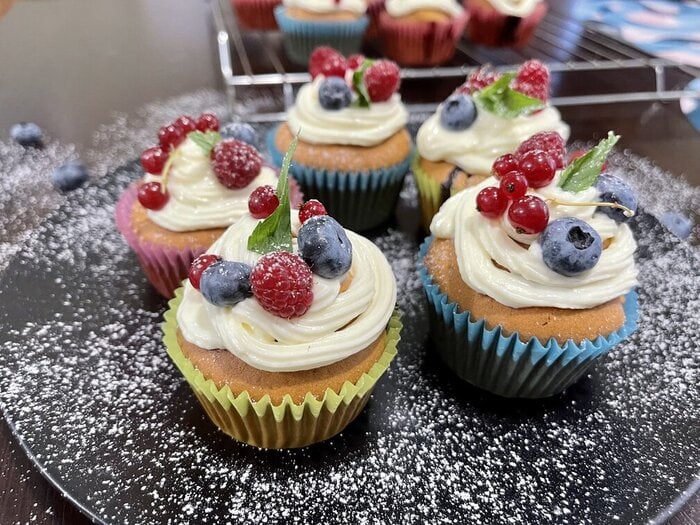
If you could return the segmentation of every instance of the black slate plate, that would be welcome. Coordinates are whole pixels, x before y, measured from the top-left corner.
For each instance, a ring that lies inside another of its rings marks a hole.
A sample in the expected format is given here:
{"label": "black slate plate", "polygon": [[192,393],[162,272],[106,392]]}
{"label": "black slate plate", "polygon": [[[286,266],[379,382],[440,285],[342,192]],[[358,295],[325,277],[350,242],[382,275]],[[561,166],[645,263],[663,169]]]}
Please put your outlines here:
{"label": "black slate plate", "polygon": [[234,442],[212,427],[161,346],[159,323],[166,304],[153,293],[112,224],[113,203],[127,183],[140,175],[133,164],[76,193],[36,231],[26,248],[13,259],[0,283],[0,404],[19,441],[44,475],[96,521],[103,523],[419,523],[646,523],[672,504],[700,470],[698,315],[698,253],[673,237],[651,216],[641,212],[632,222],[640,247],[640,329],[567,393],[545,401],[527,402],[498,399],[459,382],[433,355],[426,342],[425,302],[414,266],[420,236],[416,231],[415,188],[409,180],[399,210],[400,223],[370,235],[385,251],[397,274],[405,327],[399,355],[365,411],[345,432],[328,442],[300,451],[261,451]]}

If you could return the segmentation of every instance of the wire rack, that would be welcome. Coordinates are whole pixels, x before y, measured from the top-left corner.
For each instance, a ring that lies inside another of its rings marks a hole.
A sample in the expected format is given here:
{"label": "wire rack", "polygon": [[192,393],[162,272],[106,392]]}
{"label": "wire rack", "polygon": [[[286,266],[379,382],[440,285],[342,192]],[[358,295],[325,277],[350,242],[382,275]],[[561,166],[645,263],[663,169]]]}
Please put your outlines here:
{"label": "wire rack", "polygon": [[[498,49],[475,45],[464,38],[458,43],[455,58],[443,67],[402,69],[402,94],[409,110],[415,113],[431,112],[475,68],[489,63],[496,69],[513,69],[527,59],[536,58],[546,63],[553,75],[551,103],[558,106],[591,105],[627,102],[670,101],[689,96],[700,96],[700,92],[686,87],[692,79],[700,76],[700,69],[654,57],[590,25],[550,12],[540,25],[530,44],[521,50],[508,48]],[[239,28],[228,0],[214,0],[212,5],[220,67],[226,87],[231,112],[254,122],[283,120],[284,112],[293,104],[295,88],[311,79],[304,65],[294,64],[287,58],[282,45],[282,35],[275,31],[244,31]],[[365,53],[369,56],[381,55],[375,43],[366,44]],[[599,73],[606,69],[606,81],[601,82]],[[245,91],[254,88],[253,97]]]}

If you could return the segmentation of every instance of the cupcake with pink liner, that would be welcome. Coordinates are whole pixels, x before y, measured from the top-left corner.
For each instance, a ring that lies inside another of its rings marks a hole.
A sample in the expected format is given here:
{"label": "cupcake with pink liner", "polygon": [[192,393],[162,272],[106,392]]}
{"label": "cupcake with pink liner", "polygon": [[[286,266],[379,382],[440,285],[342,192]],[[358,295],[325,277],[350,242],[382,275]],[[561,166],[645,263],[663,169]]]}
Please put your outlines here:
{"label": "cupcake with pink liner", "polygon": [[[149,148],[142,154],[141,163],[145,172],[143,179],[127,188],[117,203],[115,211],[116,225],[137,257],[147,278],[162,296],[169,298],[187,276],[192,261],[201,254],[232,224],[248,211],[248,200],[251,193],[260,186],[267,185],[276,186],[277,171],[262,164],[262,157],[253,146],[235,137],[225,138],[218,132],[219,122],[215,115],[205,114],[195,120],[184,115],[159,131],[159,145]],[[293,203],[300,203],[302,198],[295,183],[292,190]],[[251,128],[239,125],[238,130],[245,129],[240,138],[249,140]]]}
{"label": "cupcake with pink liner", "polygon": [[258,30],[272,30],[277,29],[277,24],[274,15],[274,9],[281,4],[281,0],[231,0],[231,4],[236,16],[239,26],[245,29]]}
{"label": "cupcake with pink liner", "polygon": [[473,42],[496,47],[523,47],[529,42],[538,26],[548,11],[548,5],[543,0],[464,0],[469,15],[468,34]]}
{"label": "cupcake with pink liner", "polygon": [[381,12],[383,12],[385,8],[385,0],[369,0],[368,5],[367,14],[370,20],[368,28],[365,34],[365,39],[370,40],[378,37],[380,33],[379,30],[379,19]]}
{"label": "cupcake with pink liner", "polygon": [[464,30],[468,18],[463,8],[454,0],[386,0],[385,10],[378,16],[384,54],[403,65],[416,66],[432,66],[447,62],[454,56],[456,45]]}

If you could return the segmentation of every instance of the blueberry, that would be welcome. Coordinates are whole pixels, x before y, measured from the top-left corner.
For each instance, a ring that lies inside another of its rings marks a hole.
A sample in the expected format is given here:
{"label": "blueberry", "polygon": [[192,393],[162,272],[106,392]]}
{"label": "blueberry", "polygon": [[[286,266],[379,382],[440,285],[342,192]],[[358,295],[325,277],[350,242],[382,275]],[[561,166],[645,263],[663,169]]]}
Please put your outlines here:
{"label": "blueberry", "polygon": [[574,276],[590,269],[596,265],[602,253],[602,241],[597,231],[584,221],[576,218],[561,218],[551,222],[541,235],[539,240],[542,250],[543,259],[546,265],[555,272],[567,276]]}
{"label": "blueberry", "polygon": [[14,125],[11,127],[10,132],[11,139],[18,144],[24,147],[43,148],[43,133],[41,128],[37,124],[30,122],[23,122]]}
{"label": "blueberry", "polygon": [[660,222],[668,228],[676,236],[683,240],[687,239],[691,234],[693,226],[692,221],[687,217],[681,214],[674,212],[664,212],[660,218]]}
{"label": "blueberry", "polygon": [[440,115],[440,121],[443,127],[453,131],[462,131],[467,129],[472,125],[476,118],[476,108],[472,98],[464,94],[454,94],[443,103]]}
{"label": "blueberry", "polygon": [[[620,178],[607,174],[601,174],[596,182],[596,186],[600,193],[600,198],[601,202],[618,203],[636,212],[637,208],[637,199],[629,185]],[[596,211],[606,214],[617,222],[624,222],[629,219],[621,209],[608,207],[598,207]]]}
{"label": "blueberry", "polygon": [[322,81],[319,90],[319,100],[322,107],[328,110],[339,110],[350,105],[352,98],[351,91],[345,80],[339,77],[330,77]]}
{"label": "blueberry", "polygon": [[326,215],[320,215],[309,218],[298,231],[298,243],[299,253],[314,273],[325,278],[335,278],[344,274],[350,269],[352,262],[352,246],[345,231],[335,219]]}
{"label": "blueberry", "polygon": [[88,170],[82,162],[74,160],[62,165],[55,169],[51,175],[53,184],[56,189],[63,191],[71,191],[78,188],[86,182],[88,178]]}
{"label": "blueberry", "polygon": [[222,138],[227,139],[234,139],[242,141],[255,147],[258,141],[257,133],[253,127],[247,123],[237,122],[232,122],[225,125],[220,131]]}
{"label": "blueberry", "polygon": [[232,306],[252,296],[250,280],[251,267],[242,263],[230,261],[220,261],[211,265],[203,272],[200,282],[200,291],[208,302],[216,306]]}

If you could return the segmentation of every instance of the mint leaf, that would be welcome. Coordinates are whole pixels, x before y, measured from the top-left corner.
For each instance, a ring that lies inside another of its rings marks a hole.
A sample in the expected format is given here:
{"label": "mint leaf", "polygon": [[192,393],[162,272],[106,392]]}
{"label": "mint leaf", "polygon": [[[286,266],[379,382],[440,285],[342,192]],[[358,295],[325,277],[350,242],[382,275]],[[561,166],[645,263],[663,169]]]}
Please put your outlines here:
{"label": "mint leaf", "polygon": [[514,118],[541,109],[545,107],[545,103],[537,98],[530,97],[522,93],[511,88],[510,83],[515,77],[515,73],[505,73],[496,81],[473,95],[474,101],[482,108],[498,116],[505,118]]}
{"label": "mint leaf", "polygon": [[293,252],[290,214],[291,208],[289,194],[288,173],[294,153],[298,143],[299,133],[298,131],[284,158],[280,172],[276,191],[280,204],[272,214],[257,225],[248,240],[247,249],[262,254],[278,251]]}
{"label": "mint leaf", "polygon": [[573,192],[580,192],[594,185],[610,152],[621,137],[609,131],[607,138],[600,141],[599,144],[582,156],[577,159],[564,170],[560,176],[559,185],[563,190]]}
{"label": "mint leaf", "polygon": [[200,131],[189,132],[187,136],[200,147],[204,151],[206,155],[209,155],[218,142],[222,140],[220,133],[213,131],[207,131],[205,134]]}
{"label": "mint leaf", "polygon": [[358,96],[358,97],[352,104],[353,107],[366,108],[370,108],[370,98],[364,83],[364,77],[365,71],[376,61],[365,59],[358,70],[353,73],[352,82],[353,87]]}

